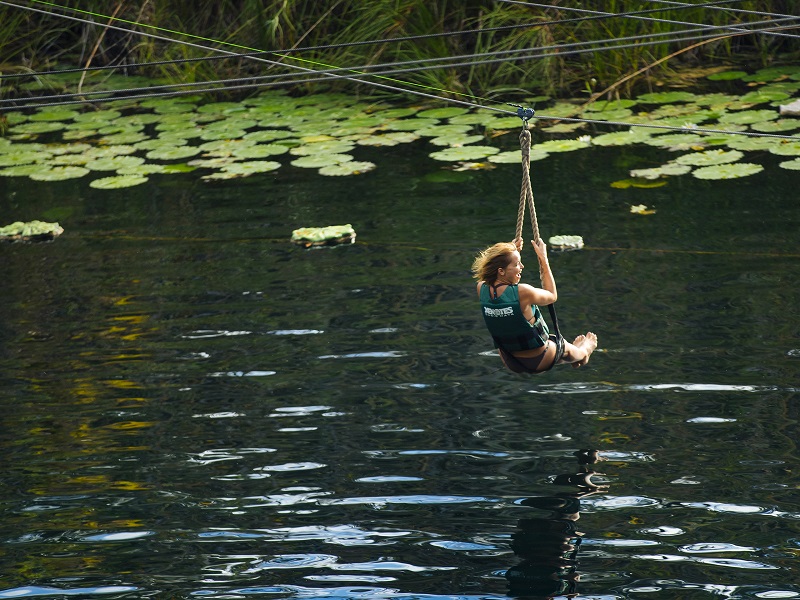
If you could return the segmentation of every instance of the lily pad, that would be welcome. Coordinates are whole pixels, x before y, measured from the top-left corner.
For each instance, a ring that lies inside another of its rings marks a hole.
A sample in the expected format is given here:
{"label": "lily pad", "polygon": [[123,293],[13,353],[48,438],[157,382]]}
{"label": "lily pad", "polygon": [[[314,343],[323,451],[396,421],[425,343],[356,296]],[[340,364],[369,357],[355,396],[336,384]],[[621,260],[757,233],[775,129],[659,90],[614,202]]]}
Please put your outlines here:
{"label": "lily pad", "polygon": [[89,184],[92,188],[108,190],[111,189],[120,189],[140,185],[148,181],[148,177],[139,175],[119,175],[94,180]]}
{"label": "lily pad", "polygon": [[751,125],[751,129],[757,131],[765,133],[777,133],[794,130],[800,128],[800,119],[789,118],[777,119],[779,120],[756,123]]}
{"label": "lily pad", "polygon": [[378,114],[384,119],[394,119],[406,117],[416,114],[418,111],[418,109],[411,107],[405,108],[392,108],[380,111]]}
{"label": "lily pad", "polygon": [[0,153],[0,167],[7,167],[38,162],[43,162],[48,160],[53,156],[49,153],[40,151],[13,151]]}
{"label": "lily pad", "polygon": [[373,170],[377,167],[374,163],[366,161],[349,161],[339,164],[326,166],[319,169],[319,174],[327,176],[345,176],[362,174]]}
{"label": "lily pad", "polygon": [[[522,160],[521,152],[517,150],[498,153],[488,157],[488,161],[495,164],[521,164]],[[545,159],[550,155],[546,152],[538,149],[534,146],[531,150],[529,158],[531,163],[532,162]]]}
{"label": "lily pad", "polygon": [[709,75],[707,78],[712,81],[729,81],[742,79],[742,78],[747,76],[749,74],[747,72],[738,70],[729,70],[731,71],[726,71]]}
{"label": "lily pad", "polygon": [[636,178],[652,180],[667,176],[677,176],[689,173],[692,170],[690,165],[678,164],[673,162],[669,162],[659,167],[632,170],[628,173],[631,177]]}
{"label": "lily pad", "polygon": [[292,242],[306,247],[346,243],[351,243],[355,241],[356,233],[350,223],[345,225],[339,225],[323,227],[307,227],[296,229],[292,232],[291,239]]}
{"label": "lily pad", "polygon": [[781,139],[777,138],[745,136],[731,136],[731,138],[725,142],[726,146],[732,149],[746,151],[754,151],[767,150],[781,144]]}
{"label": "lily pad", "polygon": [[415,115],[419,118],[426,118],[443,119],[450,118],[467,113],[469,109],[457,107],[441,107],[443,108],[438,108],[421,111]]}
{"label": "lily pad", "polygon": [[232,129],[213,129],[209,130],[205,130],[200,136],[200,138],[206,141],[230,140],[242,138],[246,134],[246,131],[242,129],[238,130]]}
{"label": "lily pad", "polygon": [[598,112],[613,111],[623,109],[628,109],[638,104],[635,100],[627,99],[618,99],[620,100],[602,101],[602,100],[594,102],[585,107],[585,110],[591,112]]}
{"label": "lily pad", "polygon": [[374,146],[394,146],[403,143],[409,143],[419,139],[419,136],[412,132],[391,132],[383,134],[377,134],[360,137],[356,141],[357,145]]}
{"label": "lily pad", "polygon": [[[117,175],[126,175],[145,176],[153,174],[157,174],[168,173],[173,165],[169,165],[149,163],[142,164],[133,164],[128,166],[120,167],[117,171]],[[193,170],[193,168],[188,168],[188,170]]]}
{"label": "lily pad", "polygon": [[582,236],[572,235],[556,235],[558,236],[553,236],[548,239],[548,244],[551,249],[566,251],[567,250],[576,250],[584,247],[584,242]]}
{"label": "lily pad", "polygon": [[52,239],[63,233],[63,228],[56,222],[44,222],[37,220],[27,222],[15,222],[6,226],[0,227],[0,239],[9,241],[28,240],[39,240]]}
{"label": "lily pad", "polygon": [[780,115],[777,111],[764,109],[764,110],[743,111],[723,114],[719,119],[719,123],[723,124],[727,123],[745,125],[778,119]]}
{"label": "lily pad", "polygon": [[116,134],[105,136],[100,139],[100,143],[112,145],[125,145],[134,144],[149,138],[146,134],[139,132],[121,132]]}
{"label": "lily pad", "polygon": [[275,156],[287,153],[289,149],[288,147],[278,144],[256,144],[254,145],[241,147],[234,149],[232,153],[234,157],[245,159],[253,159],[264,158],[270,156]]}
{"label": "lily pad", "polygon": [[203,151],[199,147],[193,146],[173,146],[158,148],[147,152],[146,157],[152,160],[181,160],[195,156]]}
{"label": "lily pad", "polygon": [[332,153],[330,154],[315,154],[303,156],[291,161],[291,164],[296,167],[305,168],[318,168],[347,162],[353,160],[353,156],[346,154],[340,154]]}
{"label": "lily pad", "polygon": [[678,157],[673,161],[678,164],[696,166],[703,166],[716,165],[735,162],[739,160],[744,156],[742,152],[735,150],[726,151],[719,149],[715,149],[702,152],[697,152],[684,155]]}
{"label": "lily pad", "polygon": [[76,114],[72,119],[76,122],[101,122],[108,123],[115,120],[121,116],[121,112],[113,109],[93,111]]}
{"label": "lily pad", "polygon": [[[779,167],[789,170],[793,170],[800,171],[800,158],[799,158],[779,163]],[[2,174],[1,170],[0,174]]]}
{"label": "lily pad", "polygon": [[244,139],[248,139],[257,142],[266,142],[290,137],[294,136],[293,132],[287,130],[269,129],[260,130],[248,133],[244,137]]}
{"label": "lily pad", "polygon": [[36,135],[44,133],[48,133],[65,129],[65,123],[59,122],[41,121],[43,122],[28,122],[13,126],[11,129],[15,134],[32,134]]}
{"label": "lily pad", "polygon": [[57,166],[40,170],[29,175],[30,179],[41,181],[59,181],[83,177],[90,172],[89,169],[78,166]]}
{"label": "lily pad", "polygon": [[589,143],[578,139],[574,139],[570,140],[549,140],[532,146],[531,151],[535,148],[537,152],[545,152],[549,153],[558,152],[568,152],[586,148],[589,146]]}
{"label": "lily pad", "polygon": [[462,147],[449,148],[429,154],[430,157],[436,160],[447,161],[469,161],[487,157],[488,156],[499,153],[499,148],[488,146],[464,146]]}
{"label": "lily pad", "polygon": [[702,139],[698,134],[670,134],[654,136],[642,142],[648,145],[666,148],[674,150],[688,149],[692,147],[701,147],[705,144]]}
{"label": "lily pad", "polygon": [[116,171],[122,168],[136,166],[143,164],[146,161],[142,158],[137,156],[114,156],[112,157],[106,157],[97,159],[86,163],[86,168],[95,171]]}
{"label": "lily pad", "polygon": [[340,154],[344,154],[352,150],[356,145],[343,141],[334,140],[332,141],[323,141],[311,143],[291,148],[290,153],[296,156],[308,156],[316,154],[323,154],[327,153]]}
{"label": "lily pad", "polygon": [[258,173],[263,173],[275,170],[281,167],[281,163],[274,161],[249,161],[245,162],[239,162],[224,166],[221,170],[226,173],[245,176]]}
{"label": "lily pad", "polygon": [[608,133],[599,135],[591,139],[591,144],[599,146],[621,146],[634,144],[643,142],[651,137],[652,132],[641,127],[637,127],[626,131]]}
{"label": "lily pad", "polygon": [[41,164],[28,164],[24,165],[11,166],[4,168],[0,168],[0,176],[16,177],[21,176],[28,176],[44,168]]}
{"label": "lily pad", "polygon": [[662,92],[648,93],[638,96],[637,100],[640,102],[650,104],[669,104],[679,102],[691,102],[697,98],[695,94],[689,92],[673,91],[666,92]]}
{"label": "lily pad", "polygon": [[[773,154],[781,156],[800,156],[800,142],[783,142],[768,149]],[[2,158],[1,154],[0,158]]]}
{"label": "lily pad", "polygon": [[599,111],[585,115],[593,120],[610,121],[624,121],[633,115],[633,112],[629,109],[617,109],[615,110]]}
{"label": "lily pad", "polygon": [[65,109],[60,109],[56,108],[54,109],[43,109],[29,116],[29,121],[46,122],[56,122],[72,120],[80,114],[76,111]]}
{"label": "lily pad", "polygon": [[693,171],[692,175],[698,179],[713,180],[732,179],[744,177],[756,174],[763,171],[763,166],[751,163],[733,163],[703,167]]}
{"label": "lily pad", "polygon": [[434,138],[430,140],[430,143],[439,146],[459,147],[484,140],[484,136],[480,135],[472,135],[458,134],[456,135],[450,135]]}
{"label": "lily pad", "polygon": [[468,125],[464,125],[442,124],[423,128],[415,131],[416,134],[422,137],[432,137],[434,138],[449,135],[461,135],[470,131],[472,127]]}
{"label": "lily pad", "polygon": [[757,104],[784,100],[791,97],[791,95],[783,91],[775,90],[767,90],[763,89],[755,90],[741,96],[740,101],[749,104]]}
{"label": "lily pad", "polygon": [[438,120],[430,118],[426,119],[414,117],[413,118],[403,119],[393,121],[383,124],[382,128],[386,130],[397,131],[415,131],[436,125],[440,122]]}

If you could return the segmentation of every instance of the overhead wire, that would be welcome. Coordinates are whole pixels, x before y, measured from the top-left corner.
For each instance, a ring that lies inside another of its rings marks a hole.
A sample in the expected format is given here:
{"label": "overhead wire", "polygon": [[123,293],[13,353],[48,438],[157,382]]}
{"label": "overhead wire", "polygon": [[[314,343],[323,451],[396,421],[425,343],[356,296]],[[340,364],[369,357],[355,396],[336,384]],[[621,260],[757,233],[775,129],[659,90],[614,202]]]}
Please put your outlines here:
{"label": "overhead wire", "polygon": [[[307,75],[316,75],[314,79],[291,80],[292,84],[325,80],[319,76],[358,70],[362,76],[391,75],[417,72],[434,69],[454,68],[468,66],[480,66],[494,63],[560,56],[567,56],[585,53],[678,42],[693,41],[715,37],[717,33],[705,33],[704,35],[643,42],[643,38],[655,38],[694,32],[698,29],[687,29],[680,31],[649,34],[545,46],[534,49],[520,49],[387,63],[382,63],[309,71]],[[177,90],[181,88],[194,88],[206,85],[238,84],[244,82],[251,82],[255,88],[259,86],[255,83],[295,76],[295,73],[280,73],[271,75],[230,78],[217,80],[148,86],[113,90],[118,94],[145,92],[151,93],[162,90]],[[100,90],[41,96],[30,98],[14,98],[0,99],[0,104],[15,104],[26,108],[26,103],[44,99],[51,101],[73,98],[107,95],[108,91]],[[579,46],[591,46],[609,42],[616,44],[599,48],[592,47],[570,50]],[[482,60],[460,60],[465,59],[502,55],[502,58]],[[508,55],[532,50],[533,53],[514,57]],[[367,69],[377,69],[391,66],[390,70],[371,72]],[[458,60],[462,61],[437,64],[445,60]],[[285,81],[273,85],[286,85]],[[396,68],[414,65],[408,68]],[[117,99],[126,99],[125,95]],[[620,42],[636,42],[629,44]],[[270,87],[267,83],[263,87]]]}
{"label": "overhead wire", "polygon": [[[666,24],[695,25],[699,27],[716,27],[713,25],[708,25],[687,21],[643,16],[632,13],[612,13],[605,11],[598,11],[574,7],[550,5],[524,0],[494,0],[495,2],[541,8],[553,8],[557,10],[602,16],[613,16]],[[785,37],[799,37],[795,35],[777,32],[764,32],[768,35],[775,35]],[[726,26],[726,29],[732,31],[741,31],[740,26]],[[786,15],[787,17],[796,19],[798,17],[794,15]]]}
{"label": "overhead wire", "polygon": [[[495,107],[442,97],[413,90],[408,90],[367,81],[351,76],[340,76],[333,72],[342,70],[347,72],[351,72],[356,68],[350,67],[332,69],[330,74],[322,78],[299,80],[299,83],[303,83],[334,78],[342,78],[383,88],[402,93],[409,93],[435,99],[472,107],[486,109],[508,114],[517,114],[512,112]],[[174,91],[159,94],[154,94],[150,93],[139,96],[128,96],[111,100],[129,100],[144,97],[150,98],[170,95],[170,96],[188,93],[196,94],[202,92],[216,92],[224,90],[239,89],[243,89],[255,87],[265,87],[265,84],[257,83],[223,87],[200,90]],[[622,122],[614,122],[601,120],[581,119],[555,116],[539,115],[537,119],[553,119],[566,121],[603,124],[606,125],[616,125],[628,127],[635,126],[677,130],[686,130],[686,128],[660,125],[646,124],[634,124]],[[214,49],[191,42],[187,42],[184,40],[175,40],[161,36],[114,26],[108,25],[108,27],[121,30],[127,33],[135,33],[141,35],[175,43],[179,43],[195,47],[209,51],[214,51]],[[732,132],[724,130],[703,129],[694,127],[690,130],[699,133],[719,133],[730,134],[734,133],[764,137],[775,137],[791,139],[799,139],[794,136],[786,136],[775,134],[769,134],[745,132]],[[48,106],[77,103],[85,103],[85,100],[56,103],[46,103],[42,105],[28,104],[25,108],[32,108],[42,106]],[[40,13],[49,14],[45,11],[21,6],[10,3],[0,0],[0,4],[8,5],[35,11]],[[300,67],[291,66],[291,68],[299,69],[310,75],[316,75],[322,72]],[[85,19],[52,13],[51,14],[72,20],[87,22]],[[738,30],[736,35],[743,35],[761,31],[759,30]],[[250,57],[265,63],[274,63],[276,62],[256,56]],[[359,76],[379,75],[380,73],[363,73],[358,73]],[[235,53],[224,50],[219,51],[229,55],[237,55]],[[286,85],[287,82],[281,82],[273,85]],[[440,64],[429,68],[442,68]],[[608,49],[616,49],[623,46],[615,46]],[[192,37],[200,37],[189,34],[183,34]],[[583,43],[601,43],[597,41],[590,42]],[[175,84],[179,86],[184,86],[188,84]],[[218,43],[227,43],[216,40],[214,41]],[[462,65],[465,63],[459,63],[452,66]],[[591,49],[586,51],[597,51],[597,49]],[[254,78],[243,78],[248,81]],[[774,25],[774,20],[768,23]],[[663,41],[650,43],[665,43]],[[471,97],[481,99],[475,96],[467,95]],[[619,16],[613,12],[612,16]],[[727,29],[723,26],[718,28],[723,29]],[[639,43],[633,45],[642,45],[640,41]],[[397,71],[389,71],[389,73],[394,73]],[[89,21],[89,23],[96,25],[97,24]],[[208,82],[202,83],[208,86]],[[609,41],[620,41],[618,40],[606,40]],[[235,44],[230,45],[241,47]],[[224,83],[225,79],[219,82]],[[642,36],[637,36],[638,40]],[[574,45],[584,44],[578,43]],[[414,61],[418,63],[421,61]]]}
{"label": "overhead wire", "polygon": [[[231,53],[209,56],[134,63],[116,64],[94,67],[66,69],[38,72],[12,73],[2,75],[6,79],[39,77],[51,75],[61,75],[71,73],[124,69],[217,60],[228,60],[236,58],[247,58],[273,54],[281,56],[290,53],[337,49],[346,47],[394,43],[449,36],[472,35],[483,33],[524,28],[544,27],[554,25],[560,25],[623,16],[639,15],[664,11],[666,9],[657,8],[623,13],[608,13],[597,15],[493,27],[484,27],[476,29],[440,32],[410,36],[401,36],[324,45],[298,47],[268,51],[258,51],[243,53]],[[742,0],[715,0],[696,4],[681,3],[677,10],[684,8],[711,8],[719,10],[732,10],[718,5],[744,1]],[[766,13],[754,11],[741,11],[766,16],[778,16],[793,19],[800,18],[776,13]],[[7,2],[0,2],[0,4],[21,8],[25,7]],[[750,26],[760,23],[750,22],[743,25]],[[87,20],[80,20],[85,23],[96,24]],[[132,22],[138,25],[144,24]],[[66,9],[70,7],[59,7]],[[670,32],[674,34],[681,32]]]}

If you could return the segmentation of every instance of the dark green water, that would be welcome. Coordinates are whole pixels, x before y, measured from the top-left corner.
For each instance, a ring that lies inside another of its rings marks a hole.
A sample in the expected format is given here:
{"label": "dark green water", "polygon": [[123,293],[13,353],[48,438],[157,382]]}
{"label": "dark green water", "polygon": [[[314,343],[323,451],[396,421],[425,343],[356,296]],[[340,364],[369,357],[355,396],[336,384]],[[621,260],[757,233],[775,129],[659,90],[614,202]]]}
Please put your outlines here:
{"label": "dark green water", "polygon": [[[478,311],[468,267],[477,249],[513,236],[519,190],[518,165],[471,173],[459,184],[434,183],[425,177],[438,169],[423,143],[362,154],[379,168],[360,177],[326,178],[285,165],[278,172],[213,186],[193,174],[152,179],[147,185],[116,192],[92,190],[84,180],[59,185],[0,178],[2,222],[50,217],[67,230],[54,244],[0,246],[0,400],[2,427],[0,598],[34,597],[173,598],[494,598],[508,594],[507,569],[526,597],[573,591],[590,598],[800,598],[800,469],[797,450],[800,349],[800,211],[797,173],[772,167],[747,179],[708,183],[683,176],[656,190],[616,190],[608,185],[664,151],[600,148],[534,163],[534,188],[542,235],[582,234],[587,250],[551,256],[559,288],[560,325],[570,335],[595,330],[601,347],[585,370],[560,369],[532,379],[501,371]],[[359,235],[354,246],[305,252],[287,242],[294,227],[352,223]],[[635,203],[656,208],[654,216],[631,215]]]}

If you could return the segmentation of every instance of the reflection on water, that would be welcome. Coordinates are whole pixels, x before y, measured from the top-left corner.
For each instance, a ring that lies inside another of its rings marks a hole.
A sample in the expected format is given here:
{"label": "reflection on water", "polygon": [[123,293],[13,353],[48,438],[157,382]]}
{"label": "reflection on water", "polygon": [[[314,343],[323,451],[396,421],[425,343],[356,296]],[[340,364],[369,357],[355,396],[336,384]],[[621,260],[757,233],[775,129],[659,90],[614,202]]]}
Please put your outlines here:
{"label": "reflection on water", "polygon": [[[625,164],[648,158],[600,148],[590,159],[552,157],[542,163],[535,183],[540,224],[548,234],[583,234],[587,249],[550,257],[559,283],[559,316],[565,331],[597,330],[602,344],[588,368],[525,378],[502,371],[477,310],[468,271],[475,250],[511,235],[519,190],[514,165],[468,174],[458,189],[424,179],[431,166],[423,142],[363,178],[319,180],[291,170],[222,186],[203,185],[191,175],[148,184],[129,193],[96,195],[78,183],[46,184],[0,179],[0,213],[28,220],[59,206],[72,212],[55,244],[0,246],[0,430],[3,533],[0,537],[0,597],[210,598],[492,598],[559,593],[603,598],[656,597],[800,598],[797,363],[800,263],[786,251],[797,238],[800,208],[790,201],[796,182],[780,168],[742,182],[670,181],[664,188],[618,190],[608,186]],[[294,227],[353,222],[358,244],[307,253],[287,242]],[[657,206],[655,216],[631,215],[630,204]]]}
{"label": "reflection on water", "polygon": [[510,595],[549,598],[559,595],[574,595],[579,591],[577,583],[580,579],[578,554],[584,533],[577,529],[580,516],[581,497],[607,490],[607,486],[592,481],[598,475],[588,467],[600,459],[598,450],[580,450],[575,453],[578,460],[579,472],[556,475],[551,482],[555,485],[569,487],[569,491],[557,492],[553,495],[528,497],[521,500],[518,504],[549,512],[546,516],[520,519],[510,548],[523,561],[506,571]]}

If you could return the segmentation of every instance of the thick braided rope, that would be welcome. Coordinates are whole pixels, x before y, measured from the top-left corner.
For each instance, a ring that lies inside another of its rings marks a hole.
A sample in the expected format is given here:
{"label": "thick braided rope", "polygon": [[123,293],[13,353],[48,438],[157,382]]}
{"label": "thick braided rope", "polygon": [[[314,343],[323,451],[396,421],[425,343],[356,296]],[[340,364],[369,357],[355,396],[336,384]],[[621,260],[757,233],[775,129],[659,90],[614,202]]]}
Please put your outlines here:
{"label": "thick braided rope", "polygon": [[522,180],[520,194],[520,200],[517,219],[516,234],[516,239],[522,239],[522,232],[525,208],[526,202],[530,207],[530,217],[533,233],[533,239],[536,243],[540,238],[539,230],[534,201],[530,176],[530,157],[531,137],[527,121],[524,121],[524,125],[519,137],[522,157]]}

